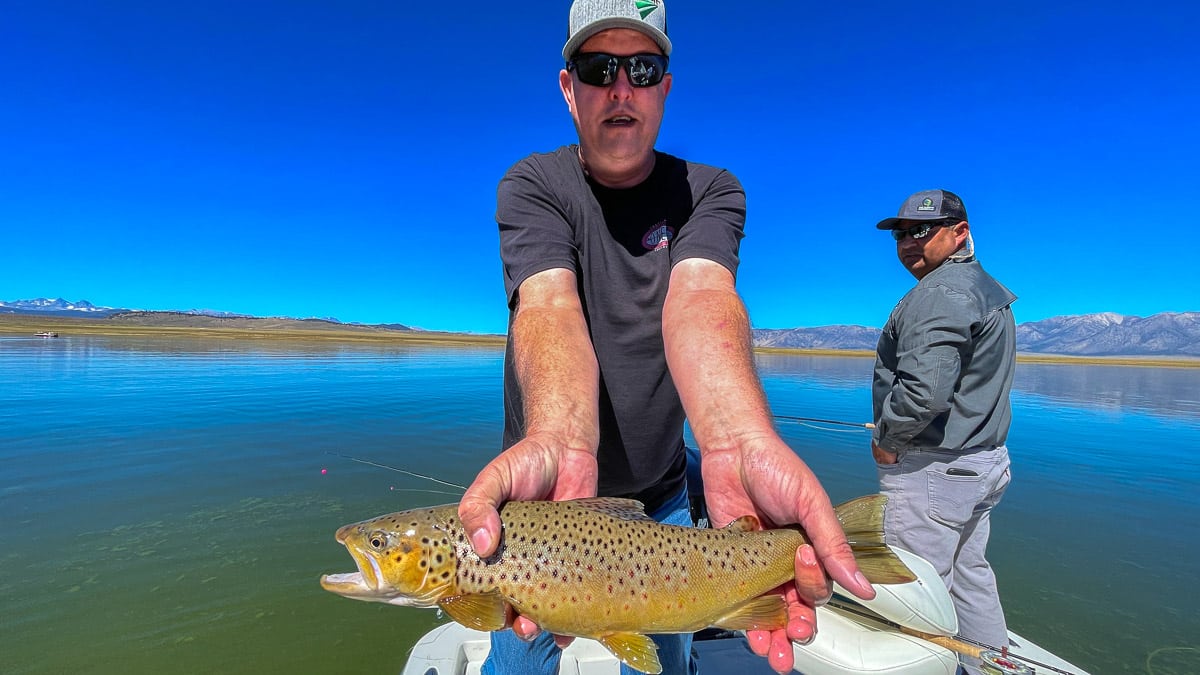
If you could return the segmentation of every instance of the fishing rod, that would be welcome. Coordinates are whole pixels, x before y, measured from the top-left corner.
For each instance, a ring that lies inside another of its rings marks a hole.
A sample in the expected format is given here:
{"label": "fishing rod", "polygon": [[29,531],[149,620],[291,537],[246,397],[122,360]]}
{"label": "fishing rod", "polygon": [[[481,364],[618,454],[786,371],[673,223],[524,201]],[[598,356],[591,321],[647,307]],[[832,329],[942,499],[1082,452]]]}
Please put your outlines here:
{"label": "fishing rod", "polygon": [[1003,675],[1031,675],[1035,672],[1021,663],[1014,663],[1014,660],[1064,675],[1076,675],[1076,674],[1013,652],[1006,646],[1002,648],[961,637],[952,637],[925,633],[893,622],[865,609],[833,597],[826,605],[858,616],[879,622],[902,633],[928,641],[956,653],[981,660],[988,668],[983,672],[994,672]]}
{"label": "fishing rod", "polygon": [[432,481],[447,486],[456,488],[465,492],[467,488],[457,484],[419,473],[410,471],[392,466],[339,453],[326,450],[326,454],[336,456],[345,459],[363,464],[394,471],[407,475]]}
{"label": "fishing rod", "polygon": [[774,418],[779,420],[801,422],[812,422],[868,429],[874,429],[875,425],[869,422],[865,423],[849,422],[834,420],[786,415],[774,415]]}

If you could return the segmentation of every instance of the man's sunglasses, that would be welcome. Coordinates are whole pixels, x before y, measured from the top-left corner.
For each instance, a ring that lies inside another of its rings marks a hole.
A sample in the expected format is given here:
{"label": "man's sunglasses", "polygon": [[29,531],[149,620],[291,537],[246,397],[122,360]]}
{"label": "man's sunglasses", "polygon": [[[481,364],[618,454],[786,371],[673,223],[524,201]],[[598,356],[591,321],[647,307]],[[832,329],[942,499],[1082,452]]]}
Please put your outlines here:
{"label": "man's sunglasses", "polygon": [[947,221],[927,222],[918,224],[908,228],[900,228],[892,229],[891,232],[894,239],[899,242],[910,236],[914,239],[922,239],[929,235],[935,227],[945,227],[955,225],[959,222],[958,220]]}
{"label": "man's sunglasses", "polygon": [[579,53],[566,63],[566,69],[577,73],[580,80],[586,84],[601,87],[608,86],[617,80],[618,69],[623,67],[633,87],[652,87],[661,82],[668,68],[668,59],[665,55],[648,53],[625,56],[618,56],[605,53],[594,53]]}

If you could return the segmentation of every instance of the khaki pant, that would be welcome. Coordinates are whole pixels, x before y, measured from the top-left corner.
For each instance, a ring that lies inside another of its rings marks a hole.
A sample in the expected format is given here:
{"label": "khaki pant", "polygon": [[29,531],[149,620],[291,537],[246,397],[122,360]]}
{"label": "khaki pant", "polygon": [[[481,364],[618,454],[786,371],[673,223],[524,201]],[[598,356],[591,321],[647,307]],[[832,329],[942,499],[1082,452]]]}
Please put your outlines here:
{"label": "khaki pant", "polygon": [[[998,648],[1008,645],[1007,629],[993,571],[985,556],[990,530],[990,513],[1000,500],[1010,482],[1010,463],[1006,446],[967,449],[961,453],[933,451],[901,451],[894,465],[877,465],[881,492],[888,497],[885,515],[885,538],[887,542],[915,553],[928,560],[940,574],[953,599],[958,619],[960,637]],[[974,664],[972,659],[963,663],[972,673]]]}

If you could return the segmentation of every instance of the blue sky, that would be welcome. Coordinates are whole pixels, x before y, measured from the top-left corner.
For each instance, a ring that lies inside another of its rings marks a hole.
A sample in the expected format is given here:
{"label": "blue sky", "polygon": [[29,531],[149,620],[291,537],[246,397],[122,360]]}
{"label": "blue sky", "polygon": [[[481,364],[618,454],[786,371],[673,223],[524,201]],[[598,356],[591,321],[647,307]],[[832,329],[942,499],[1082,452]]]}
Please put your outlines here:
{"label": "blue sky", "polygon": [[[493,215],[496,185],[506,168],[530,152],[551,150],[576,138],[556,84],[569,2],[435,3],[218,0],[200,2],[4,2],[0,27],[0,300],[60,297],[108,306],[163,310],[205,309],[374,323],[398,322],[431,329],[503,333],[506,317]],[[1014,308],[1020,323],[1065,314],[1108,311],[1139,315],[1200,309],[1200,245],[1191,222],[1200,206],[1200,92],[1195,38],[1200,12],[1192,3],[1025,2],[995,3],[738,3],[675,0],[668,7],[674,81],[658,149],[733,170],[747,189],[749,212],[738,283],[757,328],[847,324],[879,326],[913,280],[897,263],[891,238],[872,227],[916,190],[943,186],[964,197],[982,263],[1021,297]]]}

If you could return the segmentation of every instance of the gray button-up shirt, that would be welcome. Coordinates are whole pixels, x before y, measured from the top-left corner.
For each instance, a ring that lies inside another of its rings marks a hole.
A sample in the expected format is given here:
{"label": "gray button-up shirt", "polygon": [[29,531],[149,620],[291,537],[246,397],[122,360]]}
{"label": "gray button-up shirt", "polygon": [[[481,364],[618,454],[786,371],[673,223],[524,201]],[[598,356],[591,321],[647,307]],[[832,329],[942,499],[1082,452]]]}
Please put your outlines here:
{"label": "gray button-up shirt", "polygon": [[872,439],[883,449],[894,453],[903,450],[939,450],[957,451],[980,446],[1004,445],[1012,416],[1009,396],[1015,365],[1015,325],[1010,306],[1017,297],[985,272],[973,257],[960,261],[948,260],[925,276],[894,308],[878,342],[872,389],[875,426]]}

